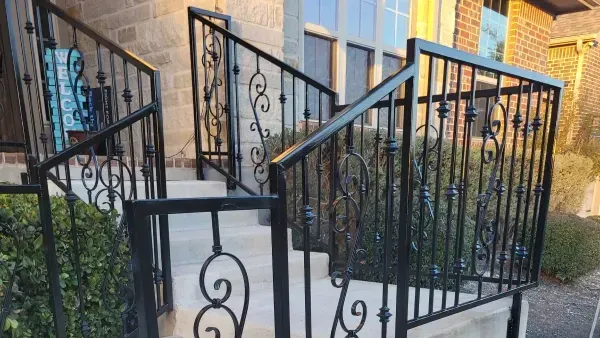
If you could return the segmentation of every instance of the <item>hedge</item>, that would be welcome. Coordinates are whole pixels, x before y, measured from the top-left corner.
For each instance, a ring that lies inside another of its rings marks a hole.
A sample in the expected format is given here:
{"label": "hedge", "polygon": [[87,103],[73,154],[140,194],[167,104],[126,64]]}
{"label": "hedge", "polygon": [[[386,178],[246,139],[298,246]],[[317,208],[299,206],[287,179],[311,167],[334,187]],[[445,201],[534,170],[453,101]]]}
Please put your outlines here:
{"label": "hedge", "polygon": [[582,218],[573,214],[557,213],[550,213],[548,217],[546,238],[544,254],[542,260],[542,268],[545,273],[551,276],[555,277],[564,282],[571,282],[591,271],[600,268],[600,224],[593,220]]}
{"label": "hedge", "polygon": [[[363,202],[366,208],[366,217],[364,225],[363,247],[367,254],[361,265],[355,268],[355,278],[380,282],[383,278],[379,267],[382,244],[377,238],[375,224],[379,223],[379,234],[384,235],[383,224],[385,217],[386,160],[383,151],[384,143],[380,145],[378,197],[379,197],[379,210],[375,210],[375,201],[377,181],[375,178],[376,156],[375,130],[365,128],[362,133],[357,128],[354,134],[355,150],[362,153],[370,173],[370,192],[369,199]],[[584,190],[588,180],[581,175],[587,175],[587,159],[578,155],[560,155],[556,154],[554,184],[560,187],[568,182],[571,186],[571,190],[553,189],[552,197],[555,202],[554,208],[565,208],[567,203],[581,205]],[[308,158],[308,172],[310,203],[314,213],[317,213],[317,206],[321,205],[321,241],[326,244],[329,236],[328,203],[330,186],[329,177],[329,155],[331,146],[328,142],[321,147],[321,156],[323,160],[323,173],[321,177],[321,201],[317,199],[318,184],[316,167],[318,160],[316,150]],[[449,181],[451,143],[444,139],[442,146],[443,152],[442,163],[438,165],[442,172],[439,217],[437,236],[437,265],[443,269],[444,245],[446,238],[450,240],[449,258],[450,264],[454,262],[456,229],[454,220],[448,234],[446,230],[447,203],[444,193]],[[481,159],[481,147],[472,147],[470,155],[471,160],[468,171],[471,182],[469,186],[464,232],[462,257],[469,266],[474,235],[478,189],[478,181]],[[303,205],[301,186],[301,168],[299,164],[296,171],[297,201],[293,197],[293,169],[287,173],[289,222],[297,224],[296,229],[302,229],[301,209]],[[429,238],[423,243],[422,275],[426,276],[427,270],[431,262],[432,241],[431,222],[427,233]],[[281,152],[281,135],[273,135],[269,140],[271,155],[275,156]],[[514,187],[518,185],[521,163],[521,152],[517,152],[515,156]],[[395,157],[395,184],[400,187],[400,166],[402,154],[398,151]],[[302,249],[302,234],[298,231],[293,231],[294,249]],[[430,193],[433,199],[435,192],[435,171],[429,171]],[[399,191],[395,195],[394,214],[394,224],[398,224],[399,206]],[[338,149],[345,151],[345,131],[338,133]],[[507,194],[504,194],[499,224],[504,224]],[[417,271],[416,251],[412,250],[410,260],[411,271]],[[493,165],[488,165],[484,167],[484,190]],[[358,160],[349,163],[350,173],[359,173]],[[345,235],[341,234],[335,237],[339,247],[344,247]],[[517,199],[513,197],[511,207],[511,219],[515,216]],[[418,182],[415,186],[413,205],[418,206]],[[580,171],[570,169],[572,162],[584,165]],[[295,140],[301,140],[306,133],[299,127]],[[324,248],[311,241],[311,250],[322,251]],[[393,227],[392,243],[397,243],[397,227]],[[505,163],[511,163],[511,151],[507,150]],[[289,143],[292,139],[292,132],[288,129],[285,136]],[[508,165],[505,165],[505,185],[508,186]],[[397,257],[397,246],[393,245],[391,257]],[[413,224],[418,224],[418,213],[413,212]],[[526,160],[524,173],[527,175],[530,163]],[[457,200],[454,204],[453,217],[456,217]],[[512,236],[508,236],[507,248],[512,245],[511,241]],[[342,265],[345,252],[341,251],[340,256]],[[492,205],[489,210],[495,209],[495,196]],[[496,237],[502,238],[502,227]],[[293,218],[293,210],[297,210],[297,218]],[[423,139],[418,137],[417,144],[422,144]],[[349,224],[355,219],[351,212]],[[418,232],[414,229],[412,235],[416,238]],[[459,144],[457,154],[461,154],[462,150]],[[356,183],[359,177],[355,177],[351,185]],[[513,222],[509,222],[511,234]],[[317,233],[313,225],[313,236]],[[398,137],[399,147],[402,137]],[[577,195],[572,191],[582,191]],[[534,162],[536,171],[538,162]],[[437,165],[430,162],[431,167]],[[393,272],[391,278],[396,279]]]}
{"label": "hedge", "polygon": [[[52,313],[49,301],[48,279],[39,218],[37,197],[32,195],[0,195],[0,261],[5,262],[7,268],[0,268],[0,291],[4,294],[9,274],[16,268],[16,276],[9,316],[3,328],[10,337],[53,337]],[[118,297],[118,290],[113,279],[107,282],[106,277],[110,275],[122,278],[125,267],[124,259],[126,248],[124,244],[117,247],[117,260],[113,268],[109,271],[109,262],[117,228],[116,214],[102,214],[94,206],[78,201],[73,208],[77,227],[85,300],[85,315],[93,337],[119,337],[121,329],[121,302]],[[60,270],[61,288],[67,325],[68,337],[82,337],[81,324],[78,311],[77,282],[73,261],[73,246],[71,238],[71,224],[68,204],[63,197],[52,197],[51,202],[58,263]],[[18,237],[17,243],[22,253],[22,259],[17,260],[17,249],[14,238],[7,235],[12,232]],[[107,298],[102,294],[105,286]]]}

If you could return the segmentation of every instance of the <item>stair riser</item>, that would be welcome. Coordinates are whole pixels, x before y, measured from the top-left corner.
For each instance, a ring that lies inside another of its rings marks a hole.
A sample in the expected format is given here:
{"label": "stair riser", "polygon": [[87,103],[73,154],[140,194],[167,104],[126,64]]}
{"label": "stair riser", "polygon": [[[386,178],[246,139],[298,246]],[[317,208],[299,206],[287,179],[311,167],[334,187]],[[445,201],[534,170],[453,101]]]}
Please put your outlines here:
{"label": "stair riser", "polygon": [[[202,263],[213,254],[212,249],[213,244],[212,233],[207,231],[207,236],[200,238],[171,238],[171,261],[173,267],[185,265]],[[226,237],[222,234],[220,240],[223,251],[230,253],[240,258],[264,255],[268,255],[272,252],[271,248],[272,246],[269,228],[264,227],[264,232],[248,235],[244,235],[236,236],[229,233]],[[292,251],[291,236],[291,232],[289,232],[288,239],[288,248]],[[227,231],[234,231],[238,228],[231,228]]]}
{"label": "stair riser", "polygon": [[[199,277],[200,271],[195,274],[189,274],[178,276],[173,276],[175,305],[182,306],[201,303],[205,301],[200,289],[199,282]],[[225,287],[224,283],[220,291],[214,291],[213,284],[218,278],[224,278],[230,281],[232,285],[232,296],[242,296],[244,292],[243,278],[239,270],[223,271],[218,271],[219,267],[219,262],[212,262],[205,279],[205,284],[207,291],[211,297],[219,296],[220,298],[224,293]],[[250,296],[254,292],[265,290],[272,290],[273,276],[273,272],[271,262],[265,262],[265,265],[250,267],[246,267],[250,285]],[[311,279],[320,279],[328,276],[328,256],[325,254],[311,254]],[[302,260],[297,259],[289,263],[289,276],[292,283],[302,281],[304,277],[304,265]]]}

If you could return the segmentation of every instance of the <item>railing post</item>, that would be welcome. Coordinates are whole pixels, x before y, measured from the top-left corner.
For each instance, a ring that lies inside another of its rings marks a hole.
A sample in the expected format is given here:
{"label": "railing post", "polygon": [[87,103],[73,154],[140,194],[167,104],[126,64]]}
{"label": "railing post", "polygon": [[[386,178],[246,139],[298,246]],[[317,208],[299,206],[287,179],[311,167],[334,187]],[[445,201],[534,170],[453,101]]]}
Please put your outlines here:
{"label": "railing post", "polygon": [[50,296],[50,305],[52,309],[54,326],[55,330],[56,338],[67,338],[66,327],[66,317],[64,312],[60,282],[60,274],[56,250],[56,244],[53,230],[52,221],[50,194],[48,188],[48,179],[46,174],[46,170],[36,166],[36,174],[41,191],[39,198],[40,221],[42,229],[44,249],[46,260],[46,265],[48,276],[48,280]]}
{"label": "railing post", "polygon": [[[541,271],[541,265],[544,248],[547,220],[552,182],[553,164],[553,156],[556,138],[558,131],[558,122],[562,101],[562,88],[555,88],[554,90],[552,111],[549,129],[548,144],[546,150],[546,154],[544,167],[543,190],[540,204],[539,219],[537,228],[535,245],[533,253],[532,281],[538,282]],[[548,104],[551,104],[550,97],[548,94]]]}
{"label": "railing post", "polygon": [[152,260],[152,240],[150,232],[150,227],[147,221],[148,218],[136,214],[134,206],[135,201],[128,200],[123,202],[123,209],[127,224],[130,240],[131,261],[135,293],[135,304],[137,312],[138,326],[138,337],[157,338],[159,337],[156,308],[154,297],[154,284]]}
{"label": "railing post", "polygon": [[290,332],[289,282],[288,251],[287,210],[287,194],[285,174],[284,168],[276,164],[271,164],[269,169],[270,191],[272,195],[278,195],[278,200],[271,209],[271,230],[272,252],[273,283],[275,334],[276,338],[290,338]]}
{"label": "railing post", "polygon": [[413,180],[413,168],[412,164],[414,157],[414,144],[416,136],[416,126],[418,106],[419,50],[415,39],[409,39],[407,49],[407,63],[415,64],[413,77],[405,83],[405,96],[407,100],[404,113],[402,143],[401,152],[400,215],[399,219],[398,246],[397,295],[396,304],[396,315],[395,338],[406,338],[408,331],[408,306],[410,269],[409,265],[410,243],[410,233],[412,218]]}
{"label": "railing post", "polygon": [[510,309],[511,315],[508,321],[507,334],[507,338],[519,338],[522,301],[523,296],[522,292],[518,292],[513,295],[513,301]]}
{"label": "railing post", "polygon": [[[151,86],[152,98],[156,105],[156,111],[154,114],[154,120],[155,129],[154,134],[157,153],[156,162],[157,187],[158,198],[163,199],[167,198],[167,187],[165,149],[161,92],[161,83],[160,72],[155,71]],[[163,294],[164,300],[168,305],[168,310],[173,311],[173,298],[170,251],[169,227],[167,215],[159,215],[159,221],[160,243],[163,280]]]}

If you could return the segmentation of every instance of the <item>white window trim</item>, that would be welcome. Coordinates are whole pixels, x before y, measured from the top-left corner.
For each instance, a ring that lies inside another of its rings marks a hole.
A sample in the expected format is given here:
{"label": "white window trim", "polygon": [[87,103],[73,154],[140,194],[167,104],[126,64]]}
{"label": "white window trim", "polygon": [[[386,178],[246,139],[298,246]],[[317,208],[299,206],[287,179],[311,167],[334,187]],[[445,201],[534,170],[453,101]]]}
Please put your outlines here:
{"label": "white window trim", "polygon": [[[369,49],[374,53],[373,60],[373,65],[370,71],[369,82],[369,90],[382,81],[383,71],[382,63],[384,53],[402,58],[406,58],[406,50],[392,46],[384,45],[384,20],[386,7],[385,0],[376,0],[376,5],[375,28],[375,41],[367,39],[348,35],[347,24],[347,20],[348,8],[346,0],[337,0],[338,9],[337,30],[329,29],[315,23],[305,22],[304,17],[304,0],[298,0],[300,3],[300,22],[304,24],[304,29],[299,31],[300,50],[302,55],[300,59],[301,63],[301,69],[304,70],[304,34],[307,33],[332,40],[332,75],[333,89],[337,91],[339,95],[337,103],[341,105],[349,103],[345,101],[346,93],[346,51],[348,44],[355,45]],[[409,18],[408,33],[408,38],[412,37],[414,29],[412,22],[412,13],[416,0],[412,0],[410,14],[399,13]],[[376,113],[372,113],[370,124],[376,125],[378,117]]]}

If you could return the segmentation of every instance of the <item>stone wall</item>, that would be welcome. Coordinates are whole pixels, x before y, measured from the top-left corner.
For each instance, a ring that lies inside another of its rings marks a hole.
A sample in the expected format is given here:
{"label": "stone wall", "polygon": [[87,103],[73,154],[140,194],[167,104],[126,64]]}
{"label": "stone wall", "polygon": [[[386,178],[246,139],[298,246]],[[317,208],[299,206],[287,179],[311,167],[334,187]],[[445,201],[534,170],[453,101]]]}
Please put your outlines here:
{"label": "stone wall", "polygon": [[[161,71],[165,134],[167,155],[178,153],[193,134],[193,114],[188,31],[187,7],[192,6],[232,16],[231,31],[278,58],[283,60],[284,36],[283,31],[284,5],[282,0],[58,0],[58,4],[68,10],[72,14],[154,66]],[[250,77],[255,71],[255,58],[240,47],[240,98],[247,98],[248,84]],[[273,104],[280,93],[274,94],[280,86],[277,78],[271,77],[269,81],[270,98]],[[252,113],[248,114],[248,105],[240,104],[244,121],[242,127],[248,130]],[[191,142],[178,157],[193,158],[195,153],[194,142]],[[270,65],[265,64],[262,68],[264,74],[270,75]],[[269,111],[270,116],[278,116],[275,105]],[[90,75],[95,76],[90,68]]]}

